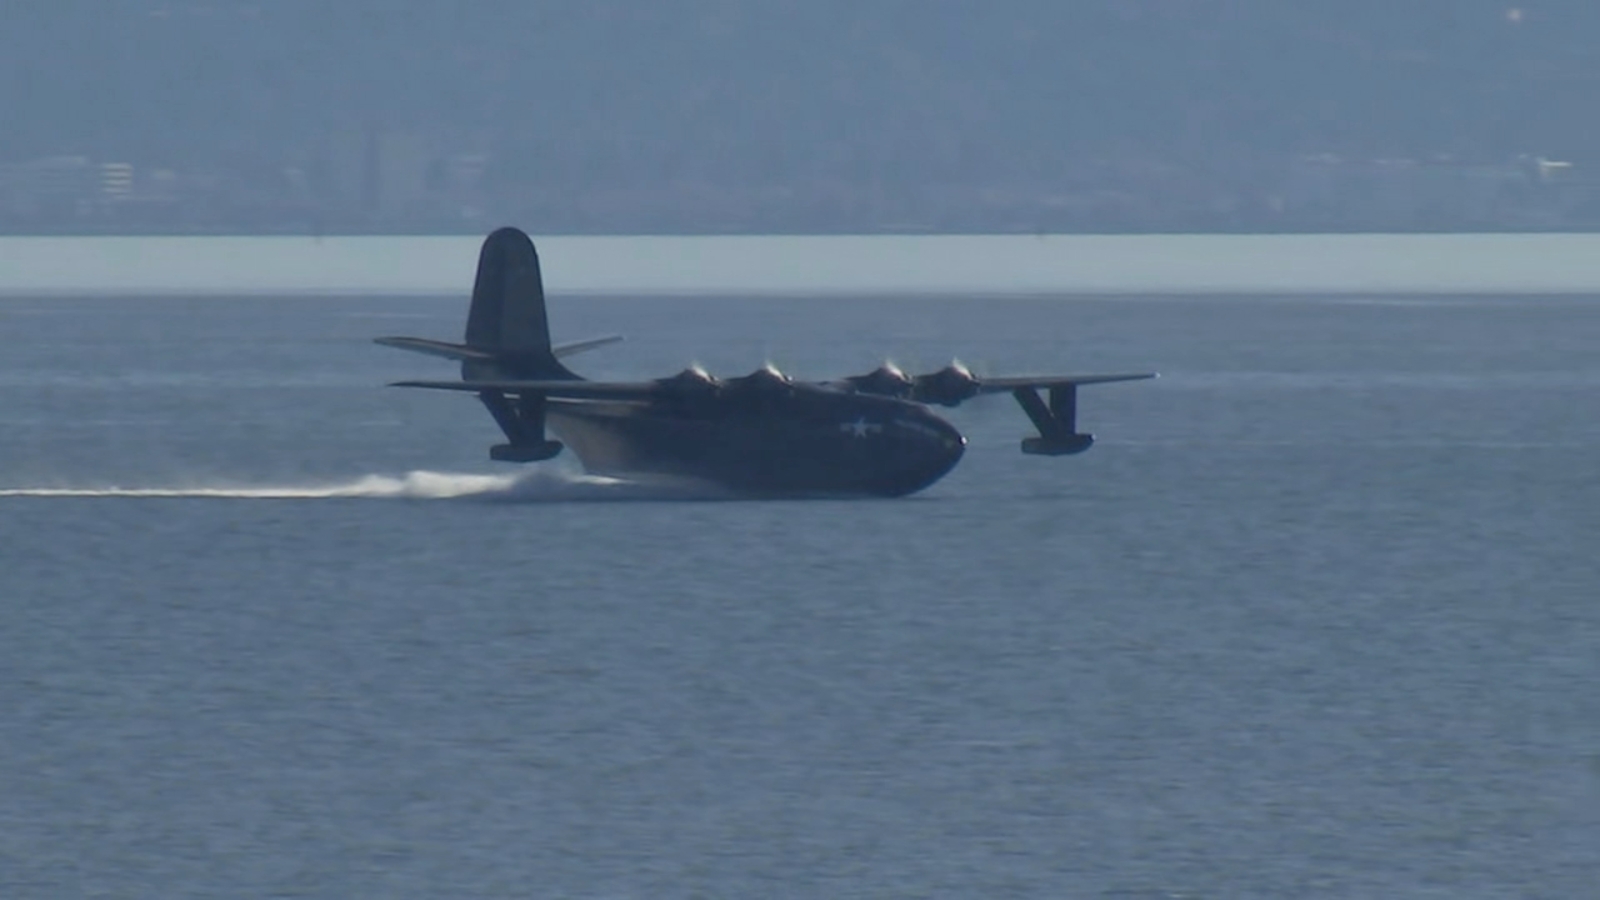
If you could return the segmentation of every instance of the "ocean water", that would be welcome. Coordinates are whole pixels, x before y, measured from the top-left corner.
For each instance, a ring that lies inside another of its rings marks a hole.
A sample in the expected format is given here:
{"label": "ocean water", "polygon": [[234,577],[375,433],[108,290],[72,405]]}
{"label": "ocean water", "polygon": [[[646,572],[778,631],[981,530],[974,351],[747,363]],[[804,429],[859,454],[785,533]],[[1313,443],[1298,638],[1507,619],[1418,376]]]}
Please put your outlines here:
{"label": "ocean water", "polygon": [[917,372],[959,357],[980,372],[1161,370],[1160,381],[1085,389],[1081,424],[1101,441],[1080,458],[1023,457],[1027,420],[1008,398],[976,402],[950,414],[972,441],[961,467],[920,496],[886,502],[680,502],[586,476],[563,461],[522,469],[487,462],[494,426],[469,398],[383,388],[395,378],[446,376],[449,364],[370,345],[381,334],[453,338],[465,312],[461,297],[5,297],[0,307],[0,897],[575,897],[1568,898],[1593,895],[1600,871],[1600,297],[1365,295],[1343,296],[826,298],[554,297],[550,314],[558,340],[624,332],[629,340],[573,360],[593,377],[651,377],[693,361],[735,375],[769,360],[800,377],[865,372],[886,356]]}

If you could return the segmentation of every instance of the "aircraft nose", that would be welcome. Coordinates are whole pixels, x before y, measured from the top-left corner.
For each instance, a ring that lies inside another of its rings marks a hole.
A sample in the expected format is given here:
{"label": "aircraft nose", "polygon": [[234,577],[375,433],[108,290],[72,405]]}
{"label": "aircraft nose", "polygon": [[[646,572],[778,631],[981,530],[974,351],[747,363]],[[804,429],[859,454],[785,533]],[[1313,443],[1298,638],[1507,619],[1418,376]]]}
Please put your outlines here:
{"label": "aircraft nose", "polygon": [[949,472],[963,456],[967,440],[955,427],[938,416],[925,413],[913,417],[914,426],[905,433],[907,439],[891,464],[893,473],[888,480],[893,486],[887,491],[892,495],[902,495],[916,492],[936,482]]}
{"label": "aircraft nose", "polygon": [[927,452],[928,479],[930,483],[950,471],[963,456],[967,442],[965,436],[950,423],[936,416],[931,416],[928,424],[936,436],[935,440],[930,442]]}
{"label": "aircraft nose", "polygon": [[963,455],[967,442],[965,436],[951,424],[941,419],[936,430],[940,433],[942,449],[949,465],[953,466]]}

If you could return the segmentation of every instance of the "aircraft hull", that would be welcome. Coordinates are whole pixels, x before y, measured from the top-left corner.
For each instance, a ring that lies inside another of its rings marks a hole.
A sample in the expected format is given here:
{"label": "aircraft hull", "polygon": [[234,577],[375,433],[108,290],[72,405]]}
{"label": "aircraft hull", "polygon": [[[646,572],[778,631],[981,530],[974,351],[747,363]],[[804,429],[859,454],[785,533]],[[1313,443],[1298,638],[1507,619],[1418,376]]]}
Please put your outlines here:
{"label": "aircraft hull", "polygon": [[590,473],[630,479],[694,483],[742,497],[816,497],[903,496],[923,489],[942,478],[962,457],[966,440],[953,426],[917,405],[884,398],[856,398],[849,404],[824,404],[812,409],[731,410],[717,404],[703,409],[623,402],[551,402],[547,412],[547,427],[571,449]]}

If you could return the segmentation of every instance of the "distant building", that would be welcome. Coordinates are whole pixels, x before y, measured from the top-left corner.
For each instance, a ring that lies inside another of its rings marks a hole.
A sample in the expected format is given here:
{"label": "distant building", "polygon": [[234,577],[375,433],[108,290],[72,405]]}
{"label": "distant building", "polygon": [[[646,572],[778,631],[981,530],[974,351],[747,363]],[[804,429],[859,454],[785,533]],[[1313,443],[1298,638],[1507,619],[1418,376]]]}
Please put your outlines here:
{"label": "distant building", "polygon": [[110,201],[122,200],[132,196],[134,189],[134,168],[130,163],[109,162],[100,164],[100,193],[103,198]]}
{"label": "distant building", "polygon": [[18,163],[0,164],[0,212],[13,219],[39,218],[49,220],[80,217],[90,215],[101,193],[100,173],[86,156],[67,155],[47,157]]}

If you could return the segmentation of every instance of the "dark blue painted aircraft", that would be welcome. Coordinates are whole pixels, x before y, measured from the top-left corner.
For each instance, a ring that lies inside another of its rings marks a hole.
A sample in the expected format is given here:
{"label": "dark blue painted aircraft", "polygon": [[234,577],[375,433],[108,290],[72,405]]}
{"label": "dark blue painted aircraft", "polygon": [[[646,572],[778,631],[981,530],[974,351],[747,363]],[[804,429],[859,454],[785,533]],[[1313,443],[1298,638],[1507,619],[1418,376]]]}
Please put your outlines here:
{"label": "dark blue painted aircraft", "polygon": [[718,379],[695,366],[669,377],[646,381],[608,382],[585,380],[560,362],[566,356],[619,339],[614,337],[551,346],[538,258],[530,237],[513,227],[491,233],[482,246],[463,344],[407,337],[378,338],[377,343],[460,361],[462,380],[398,382],[394,385],[476,393],[509,441],[490,448],[491,459],[514,462],[547,461],[570,444],[588,472],[632,480],[692,484],[750,497],[851,496],[901,496],[921,490],[945,475],[960,460],[967,442],[960,432],[929,409],[928,403],[952,407],[981,394],[1011,392],[1040,433],[1021,442],[1023,453],[1056,456],[1088,450],[1094,438],[1075,429],[1077,388],[1084,385],[1154,378],[1154,373],[981,378],[955,363],[930,374],[912,377],[887,364],[868,374],[822,382],[796,381],[768,365],[742,377]]}

